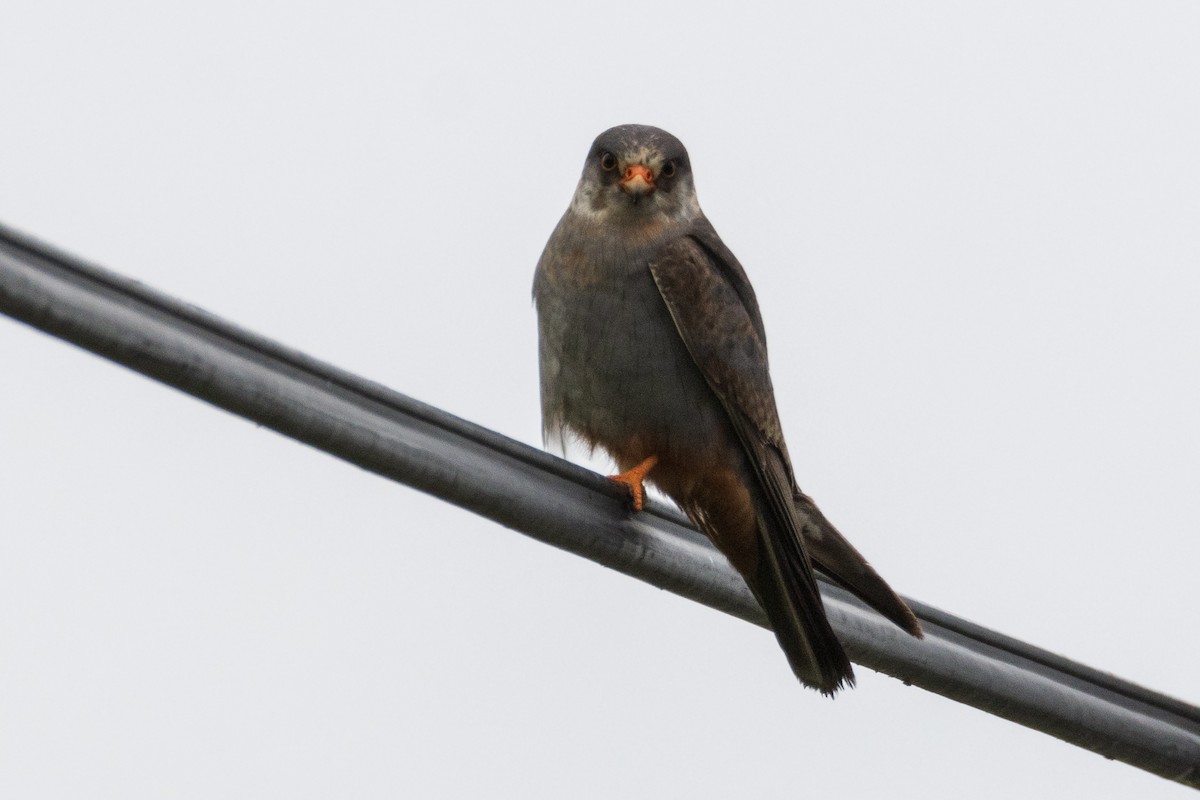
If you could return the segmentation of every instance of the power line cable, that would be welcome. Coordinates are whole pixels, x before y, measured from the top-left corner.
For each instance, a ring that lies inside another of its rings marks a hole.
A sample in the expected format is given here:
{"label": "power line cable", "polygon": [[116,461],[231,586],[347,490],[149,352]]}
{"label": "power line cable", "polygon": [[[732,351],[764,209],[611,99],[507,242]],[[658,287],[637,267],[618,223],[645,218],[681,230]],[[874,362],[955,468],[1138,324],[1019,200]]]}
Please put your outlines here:
{"label": "power line cable", "polygon": [[[735,571],[679,513],[660,504],[630,516],[622,492],[601,476],[268,340],[122,276],[84,262],[0,225],[0,312],[368,470],[425,491],[537,539],[766,628],[766,618]],[[821,587],[830,620],[854,662],[1194,788],[1200,788],[1200,709],[909,599],[927,633],[924,641],[913,640],[839,587],[823,579]]]}

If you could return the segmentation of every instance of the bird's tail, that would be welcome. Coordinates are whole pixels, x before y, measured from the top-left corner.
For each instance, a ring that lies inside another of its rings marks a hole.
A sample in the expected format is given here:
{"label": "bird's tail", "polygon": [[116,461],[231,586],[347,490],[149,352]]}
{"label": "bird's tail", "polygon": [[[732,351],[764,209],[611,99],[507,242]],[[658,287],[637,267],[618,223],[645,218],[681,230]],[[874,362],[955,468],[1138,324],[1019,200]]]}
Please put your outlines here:
{"label": "bird's tail", "polygon": [[809,497],[796,489],[794,497],[797,514],[801,522],[801,530],[805,548],[817,567],[899,627],[916,638],[923,638],[921,625],[908,605],[899,597],[862,556],[825,517]]}
{"label": "bird's tail", "polygon": [[831,697],[837,690],[854,686],[854,675],[849,659],[829,623],[809,560],[792,536],[771,535],[767,527],[770,523],[760,518],[758,562],[754,575],[745,575],[748,584],[767,614],[779,643],[784,652],[795,675],[805,684]]}

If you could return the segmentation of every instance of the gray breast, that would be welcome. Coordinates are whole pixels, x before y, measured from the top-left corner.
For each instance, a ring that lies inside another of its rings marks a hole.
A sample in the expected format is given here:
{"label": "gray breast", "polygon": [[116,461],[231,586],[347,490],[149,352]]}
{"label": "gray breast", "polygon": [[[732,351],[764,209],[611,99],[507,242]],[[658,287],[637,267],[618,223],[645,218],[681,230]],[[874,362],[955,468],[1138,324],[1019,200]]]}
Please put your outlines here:
{"label": "gray breast", "polygon": [[564,430],[612,451],[637,434],[655,451],[685,456],[712,447],[723,422],[723,411],[687,352],[647,266],[656,247],[618,252],[570,245],[556,232],[540,261],[534,287],[539,323],[543,421],[548,437],[559,436]]}

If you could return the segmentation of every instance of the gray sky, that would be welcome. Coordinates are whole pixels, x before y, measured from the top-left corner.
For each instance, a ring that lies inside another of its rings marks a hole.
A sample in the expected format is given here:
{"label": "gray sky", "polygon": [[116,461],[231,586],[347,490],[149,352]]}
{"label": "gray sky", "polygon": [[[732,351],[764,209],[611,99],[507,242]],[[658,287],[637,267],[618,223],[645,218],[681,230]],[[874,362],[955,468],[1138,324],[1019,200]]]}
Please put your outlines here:
{"label": "gray sky", "polygon": [[[0,66],[0,220],[309,353],[528,443],[540,443],[531,271],[571,193],[592,137],[617,122],[659,124],[689,145],[703,207],[754,280],[766,320],[780,410],[802,485],[900,592],[1159,690],[1199,703],[1196,568],[1200,560],[1200,155],[1200,7],[1193,3],[837,3],[820,7],[725,5],[720,15],[680,5],[403,10],[396,4],[5,3]],[[832,702],[797,686],[770,634],[549,548],[235,418],[4,318],[0,325],[0,796],[17,798],[826,796],[1166,798],[1192,796],[1183,788],[860,668],[859,687]]]}

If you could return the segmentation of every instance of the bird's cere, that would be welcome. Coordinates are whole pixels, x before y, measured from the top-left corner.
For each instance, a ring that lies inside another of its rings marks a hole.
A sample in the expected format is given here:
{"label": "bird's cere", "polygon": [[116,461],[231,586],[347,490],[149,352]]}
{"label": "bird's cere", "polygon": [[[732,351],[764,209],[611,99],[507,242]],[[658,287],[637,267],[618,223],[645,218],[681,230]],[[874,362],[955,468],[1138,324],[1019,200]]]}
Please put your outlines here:
{"label": "bird's cere", "polygon": [[631,194],[647,194],[655,190],[654,174],[649,168],[642,164],[635,164],[625,168],[624,177],[618,182],[622,189]]}

